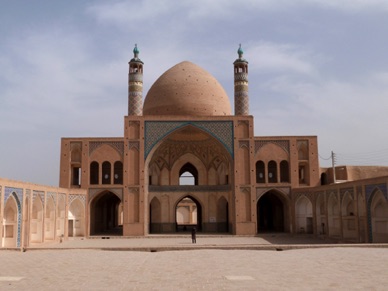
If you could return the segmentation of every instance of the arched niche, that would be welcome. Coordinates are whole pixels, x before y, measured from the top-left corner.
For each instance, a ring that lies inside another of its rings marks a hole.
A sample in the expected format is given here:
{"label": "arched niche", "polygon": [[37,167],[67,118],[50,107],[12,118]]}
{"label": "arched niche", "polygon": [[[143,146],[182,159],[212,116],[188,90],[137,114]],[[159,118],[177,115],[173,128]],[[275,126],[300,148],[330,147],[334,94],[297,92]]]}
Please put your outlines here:
{"label": "arched niche", "polygon": [[54,240],[55,232],[55,215],[56,217],[54,200],[52,197],[48,197],[46,201],[45,217],[44,221],[45,225],[44,236],[44,240]]}
{"label": "arched niche", "polygon": [[85,207],[83,203],[79,198],[75,198],[71,203],[69,207],[68,216],[68,236],[71,237],[81,237],[85,236]]}
{"label": "arched niche", "polygon": [[310,200],[305,196],[300,196],[297,201],[295,205],[296,231],[300,233],[307,233],[312,234],[313,232],[313,217],[312,204]]}
{"label": "arched niche", "polygon": [[2,247],[8,247],[13,248],[18,246],[18,235],[19,237],[18,228],[18,212],[19,210],[17,201],[14,195],[10,195],[7,200],[4,206],[3,219]]}
{"label": "arched niche", "polygon": [[179,185],[179,179],[183,166],[187,164],[191,164],[196,170],[198,175],[198,178],[197,185],[206,185],[207,183],[207,171],[205,166],[201,160],[197,157],[191,153],[187,153],[189,154],[182,155],[173,165],[171,169],[171,184],[174,185]]}
{"label": "arched niche", "polygon": [[372,242],[377,243],[384,243],[388,242],[388,203],[381,190],[375,190],[371,199],[370,207],[371,223],[371,228]]}
{"label": "arched niche", "polygon": [[329,236],[335,237],[339,237],[341,234],[341,223],[340,208],[340,204],[338,200],[337,195],[334,193],[330,193],[329,196],[327,204],[328,210],[328,230]]}
{"label": "arched niche", "polygon": [[36,195],[33,200],[30,224],[30,242],[35,243],[41,243],[43,240],[43,202],[40,195]]}

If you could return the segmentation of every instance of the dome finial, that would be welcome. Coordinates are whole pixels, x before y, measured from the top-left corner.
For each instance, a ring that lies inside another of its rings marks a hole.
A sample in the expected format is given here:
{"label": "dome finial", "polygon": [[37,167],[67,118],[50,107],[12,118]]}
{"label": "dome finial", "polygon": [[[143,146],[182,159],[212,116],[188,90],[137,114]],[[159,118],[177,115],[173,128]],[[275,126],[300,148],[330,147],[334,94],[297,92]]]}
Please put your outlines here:
{"label": "dome finial", "polygon": [[243,53],[242,46],[241,48],[241,44],[240,42],[239,47],[238,52],[237,50],[240,59],[242,59]]}
{"label": "dome finial", "polygon": [[135,46],[133,50],[134,56],[136,58],[138,58],[139,50],[137,47],[137,44],[135,44]]}

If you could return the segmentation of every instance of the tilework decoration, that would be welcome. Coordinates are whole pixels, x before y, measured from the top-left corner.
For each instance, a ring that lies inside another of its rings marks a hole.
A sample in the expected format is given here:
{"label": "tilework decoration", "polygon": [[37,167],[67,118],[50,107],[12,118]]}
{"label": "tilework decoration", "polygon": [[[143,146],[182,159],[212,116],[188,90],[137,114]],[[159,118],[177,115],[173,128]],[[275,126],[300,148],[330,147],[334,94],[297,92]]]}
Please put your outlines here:
{"label": "tilework decoration", "polygon": [[16,247],[20,247],[21,245],[21,233],[22,213],[22,209],[23,193],[23,189],[17,188],[5,187],[4,196],[4,205],[9,197],[12,196],[15,200],[17,204],[17,236]]}
{"label": "tilework decoration", "polygon": [[54,205],[57,205],[57,193],[55,192],[47,192],[47,199],[51,197],[53,199],[54,203]]}
{"label": "tilework decoration", "polygon": [[304,197],[306,198],[313,204],[315,193],[313,192],[301,192],[294,195],[294,197],[295,203],[300,197]]}
{"label": "tilework decoration", "polygon": [[85,206],[86,197],[85,195],[77,194],[69,194],[68,205],[72,205],[71,204],[75,199],[79,199],[83,204]]}
{"label": "tilework decoration", "polygon": [[123,156],[124,150],[124,142],[122,141],[98,141],[94,142],[92,141],[90,142],[89,143],[89,157],[93,152],[94,150],[103,145],[108,145],[117,150],[120,155]]}
{"label": "tilework decoration", "polygon": [[285,150],[285,151],[288,155],[290,153],[289,140],[255,140],[255,154],[264,146],[269,143],[272,143],[280,147]]}
{"label": "tilework decoration", "polygon": [[347,192],[348,193],[349,193],[353,201],[354,199],[354,189],[352,188],[343,188],[345,189],[340,189],[340,200],[342,205],[343,198]]}
{"label": "tilework decoration", "polygon": [[32,202],[34,202],[37,196],[39,196],[41,200],[43,207],[45,204],[45,193],[42,191],[35,191],[34,189],[33,194]]}
{"label": "tilework decoration", "polygon": [[386,184],[378,184],[376,185],[366,185],[365,188],[366,197],[367,209],[367,215],[369,235],[369,242],[372,243],[373,241],[372,221],[371,204],[373,199],[372,199],[376,190],[380,190],[387,201],[388,201],[388,197],[387,186]]}
{"label": "tilework decoration", "polygon": [[233,125],[232,121],[145,121],[145,160],[154,146],[165,137],[174,131],[189,125],[196,127],[206,132],[215,138],[223,144],[232,157],[234,153],[233,150]]}
{"label": "tilework decoration", "polygon": [[241,148],[246,147],[249,151],[249,141],[239,141],[239,148]]}
{"label": "tilework decoration", "polygon": [[139,142],[137,141],[131,141],[129,142],[128,143],[128,149],[134,148],[138,150],[136,151],[139,151]]}

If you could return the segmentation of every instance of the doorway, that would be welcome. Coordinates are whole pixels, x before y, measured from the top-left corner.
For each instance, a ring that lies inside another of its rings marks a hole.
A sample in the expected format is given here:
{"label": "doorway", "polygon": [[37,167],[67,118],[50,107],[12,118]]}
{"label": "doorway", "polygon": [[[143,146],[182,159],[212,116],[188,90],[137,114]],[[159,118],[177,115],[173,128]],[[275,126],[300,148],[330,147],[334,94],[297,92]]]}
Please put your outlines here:
{"label": "doorway", "polygon": [[199,232],[202,228],[201,213],[201,207],[197,200],[190,196],[186,196],[180,200],[177,204],[175,211],[176,215],[176,231],[179,232],[191,231],[195,227]]}
{"label": "doorway", "polygon": [[257,231],[258,233],[265,232],[284,232],[284,205],[282,201],[275,192],[268,192],[261,197],[258,201],[257,206],[257,224],[258,228]]}
{"label": "doorway", "polygon": [[122,229],[122,213],[121,200],[118,196],[111,192],[104,192],[99,195],[93,200],[91,204],[90,219],[90,235],[112,235],[121,236],[123,232]]}

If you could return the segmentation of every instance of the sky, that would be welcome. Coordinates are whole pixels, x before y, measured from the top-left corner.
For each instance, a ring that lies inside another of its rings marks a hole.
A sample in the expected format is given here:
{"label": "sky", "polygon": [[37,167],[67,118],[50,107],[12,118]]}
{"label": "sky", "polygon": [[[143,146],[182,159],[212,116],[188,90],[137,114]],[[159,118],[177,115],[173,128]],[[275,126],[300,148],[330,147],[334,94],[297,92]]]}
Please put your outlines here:
{"label": "sky", "polygon": [[29,0],[1,0],[0,17],[0,177],[28,182],[57,186],[59,178],[60,141],[62,137],[122,137],[127,106],[128,61],[133,57],[132,49],[137,43],[144,66],[144,97],[155,80],[169,68],[182,61],[191,61],[211,73],[226,90],[233,108],[233,65],[240,42],[249,65],[250,114],[255,117],[255,136],[311,135],[318,136],[320,166],[326,167],[331,165],[330,155],[334,151],[336,165],[388,165],[388,0],[250,0],[240,1],[218,0],[154,0],[114,0],[110,1],[74,0],[63,1]]}

